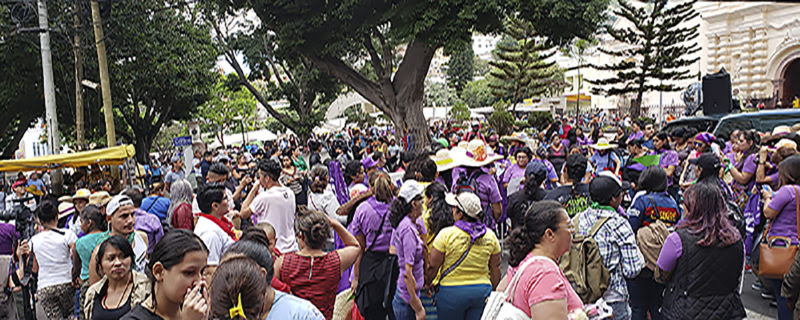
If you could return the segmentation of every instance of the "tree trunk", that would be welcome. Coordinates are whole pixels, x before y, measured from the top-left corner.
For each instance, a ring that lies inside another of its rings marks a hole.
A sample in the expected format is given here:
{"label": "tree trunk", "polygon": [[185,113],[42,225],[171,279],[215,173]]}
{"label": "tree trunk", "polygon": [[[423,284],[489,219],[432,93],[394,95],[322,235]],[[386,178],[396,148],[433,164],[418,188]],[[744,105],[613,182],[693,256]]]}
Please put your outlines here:
{"label": "tree trunk", "polygon": [[[135,157],[138,163],[147,163],[152,142],[154,138],[147,134],[142,134],[144,133],[136,131],[147,131],[145,130],[136,130],[136,128],[133,128],[135,136],[135,140],[134,145],[136,153]],[[158,132],[156,130],[152,132]]]}
{"label": "tree trunk", "polygon": [[383,73],[376,82],[370,80],[336,57],[308,55],[308,59],[319,68],[349,86],[373,104],[391,119],[395,126],[396,134],[400,141],[408,141],[405,147],[409,150],[417,150],[429,146],[432,141],[427,123],[423,114],[423,104],[424,80],[427,73],[436,48],[422,41],[413,40],[408,44],[405,56],[392,77],[392,73]]}

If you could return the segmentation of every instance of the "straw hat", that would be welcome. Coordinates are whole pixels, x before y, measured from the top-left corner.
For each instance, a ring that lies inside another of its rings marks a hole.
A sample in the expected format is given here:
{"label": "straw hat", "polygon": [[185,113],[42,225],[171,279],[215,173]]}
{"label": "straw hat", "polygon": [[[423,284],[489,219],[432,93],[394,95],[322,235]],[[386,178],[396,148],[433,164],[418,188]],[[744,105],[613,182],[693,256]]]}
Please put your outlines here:
{"label": "straw hat", "polygon": [[72,197],[72,201],[76,200],[77,199],[83,199],[87,201],[89,201],[90,195],[91,197],[91,193],[88,189],[82,188],[83,189],[78,189],[74,195]]}
{"label": "straw hat", "polygon": [[523,143],[528,143],[529,139],[528,135],[526,133],[522,132],[516,132],[508,136],[504,136],[503,139],[511,141],[515,141]]}
{"label": "straw hat", "polygon": [[470,167],[481,167],[497,160],[502,159],[502,156],[495,154],[493,150],[481,140],[476,139],[469,142],[463,153],[461,152],[455,152],[452,155],[456,161],[460,163],[460,165]]}
{"label": "straw hat", "polygon": [[788,134],[792,132],[791,127],[784,125],[779,125],[781,126],[777,126],[773,129],[772,134],[774,136],[779,135]]}
{"label": "straw hat", "polygon": [[797,143],[794,141],[787,139],[781,139],[775,144],[775,148],[776,150],[782,148],[782,147],[786,147],[797,150]]}
{"label": "straw hat", "polygon": [[431,156],[431,159],[436,163],[437,167],[437,171],[440,172],[452,169],[460,165],[455,161],[451,155],[451,150],[444,149],[440,149],[435,155]]}
{"label": "straw hat", "polygon": [[103,191],[99,191],[92,194],[89,198],[89,205],[105,206],[112,199],[111,195],[107,192]]}
{"label": "straw hat", "polygon": [[601,136],[596,144],[592,144],[590,147],[597,150],[604,150],[614,148],[618,147],[617,146],[616,144],[610,144],[608,140],[606,138],[602,137]]}
{"label": "straw hat", "polygon": [[74,206],[71,203],[67,202],[62,202],[58,205],[59,215],[58,213],[58,218],[59,220],[72,214],[75,212]]}

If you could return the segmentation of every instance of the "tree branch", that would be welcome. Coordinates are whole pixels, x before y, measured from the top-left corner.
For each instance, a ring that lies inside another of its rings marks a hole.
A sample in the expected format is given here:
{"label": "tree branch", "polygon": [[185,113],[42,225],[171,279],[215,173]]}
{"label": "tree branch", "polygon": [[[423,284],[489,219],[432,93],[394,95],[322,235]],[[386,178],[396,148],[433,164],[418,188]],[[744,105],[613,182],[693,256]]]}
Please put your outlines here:
{"label": "tree branch", "polygon": [[338,79],[343,83],[348,85],[383,112],[388,114],[387,103],[387,98],[382,93],[378,84],[368,79],[339,59],[328,56],[321,56],[309,55],[305,57],[313,64],[323,71]]}
{"label": "tree branch", "polygon": [[377,53],[377,52],[372,43],[372,38],[368,35],[364,35],[364,45],[366,49],[370,56],[370,61],[372,64],[373,68],[378,76],[379,79],[384,78],[385,74],[383,69],[381,57]]}

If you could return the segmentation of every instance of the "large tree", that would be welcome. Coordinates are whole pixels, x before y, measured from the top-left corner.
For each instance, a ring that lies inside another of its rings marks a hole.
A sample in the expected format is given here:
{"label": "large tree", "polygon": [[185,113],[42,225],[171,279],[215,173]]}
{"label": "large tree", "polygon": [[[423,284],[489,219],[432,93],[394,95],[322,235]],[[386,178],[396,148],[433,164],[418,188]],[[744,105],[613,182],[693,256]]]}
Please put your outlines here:
{"label": "large tree", "polygon": [[106,41],[115,110],[120,121],[116,122],[119,133],[125,140],[134,142],[138,161],[146,161],[152,142],[163,125],[174,119],[188,119],[195,109],[209,98],[216,76],[214,69],[217,54],[211,40],[209,28],[194,23],[191,9],[187,7],[167,8],[169,4],[159,0],[116,1],[110,6],[111,17],[130,15],[125,20],[108,19]]}
{"label": "large tree", "polygon": [[[411,135],[415,144],[412,149],[430,145],[430,134],[422,112],[424,82],[434,52],[447,44],[467,42],[473,32],[489,33],[499,30],[505,17],[517,8],[518,2],[510,0],[480,0],[470,1],[452,0],[422,1],[418,0],[378,1],[366,0],[338,1],[218,0],[235,8],[253,9],[260,19],[263,30],[276,34],[279,49],[287,55],[300,55],[353,89],[372,103],[392,120],[396,127],[396,134],[401,137]],[[561,42],[595,29],[589,28],[583,30],[555,30],[547,35],[554,41]],[[546,15],[528,15],[537,24],[559,23],[572,17]],[[577,7],[585,6],[583,0],[563,0]],[[542,8],[526,5],[524,10],[534,12]],[[587,24],[595,24],[593,18]],[[401,60],[395,61],[399,53]],[[571,21],[577,25],[583,22]]]}
{"label": "large tree", "polygon": [[513,16],[508,21],[505,28],[503,41],[498,42],[496,48],[493,52],[497,60],[488,62],[493,68],[489,75],[492,92],[495,96],[508,100],[512,107],[512,111],[516,111],[516,105],[526,98],[537,96],[547,91],[547,85],[555,74],[553,67],[555,62],[546,60],[553,56],[556,52],[536,30],[532,23]]}
{"label": "large tree", "polygon": [[[294,132],[304,141],[311,137],[314,129],[322,123],[328,107],[342,91],[342,86],[338,81],[312,64],[308,58],[299,55],[281,54],[275,36],[253,21],[236,16],[242,12],[221,12],[217,4],[203,4],[204,19],[214,30],[214,40],[228,63],[232,66],[238,76],[239,81],[281,126]],[[289,103],[288,108],[278,109],[269,102],[275,100],[285,100]],[[248,74],[239,61],[240,54],[249,69]],[[260,88],[253,83],[262,80],[266,83],[265,88]]]}
{"label": "large tree", "polygon": [[257,113],[257,102],[253,97],[251,93],[239,85],[239,79],[237,75],[234,74],[226,76],[219,76],[210,99],[198,107],[196,114],[196,118],[201,119],[202,123],[201,128],[203,132],[211,132],[224,147],[225,145],[224,136],[229,130],[234,131],[239,127],[243,127],[243,123],[244,119],[253,119]]}
{"label": "large tree", "polygon": [[627,22],[619,27],[606,27],[608,34],[614,39],[624,44],[623,49],[615,50],[599,47],[600,51],[615,58],[615,62],[600,66],[593,66],[597,69],[611,71],[613,75],[605,79],[593,80],[592,83],[599,86],[595,91],[608,95],[622,95],[634,93],[635,97],[631,104],[631,117],[640,117],[643,94],[649,91],[674,91],[683,90],[675,82],[681,80],[688,79],[694,76],[687,67],[693,65],[700,57],[690,57],[700,49],[695,40],[698,34],[698,25],[689,22],[699,15],[693,8],[696,1],[690,1],[675,5],[668,4],[667,0],[657,0],[645,5],[636,6],[623,0],[619,0],[620,7],[614,13]]}

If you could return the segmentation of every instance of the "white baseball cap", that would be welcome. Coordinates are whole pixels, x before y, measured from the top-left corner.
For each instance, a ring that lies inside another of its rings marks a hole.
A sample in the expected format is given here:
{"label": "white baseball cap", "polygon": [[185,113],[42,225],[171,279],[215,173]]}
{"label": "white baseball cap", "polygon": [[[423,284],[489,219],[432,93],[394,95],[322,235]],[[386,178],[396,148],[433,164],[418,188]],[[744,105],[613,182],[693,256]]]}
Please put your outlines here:
{"label": "white baseball cap", "polygon": [[113,197],[109,203],[108,203],[106,208],[106,212],[108,216],[112,216],[117,210],[123,206],[128,205],[133,205],[133,201],[129,197],[125,195],[118,195]]}
{"label": "white baseball cap", "polygon": [[405,180],[400,188],[398,196],[408,202],[412,201],[415,198],[423,193],[424,189],[421,184],[415,180]]}
{"label": "white baseball cap", "polygon": [[446,203],[457,208],[464,213],[469,216],[473,218],[478,219],[482,210],[480,199],[477,195],[471,192],[462,192],[457,195],[452,193],[447,193],[445,199]]}

